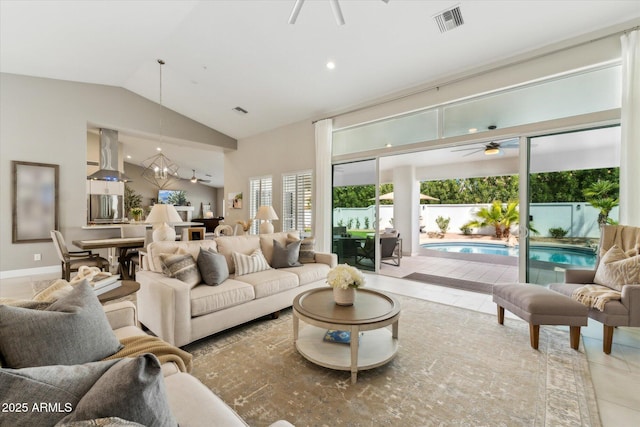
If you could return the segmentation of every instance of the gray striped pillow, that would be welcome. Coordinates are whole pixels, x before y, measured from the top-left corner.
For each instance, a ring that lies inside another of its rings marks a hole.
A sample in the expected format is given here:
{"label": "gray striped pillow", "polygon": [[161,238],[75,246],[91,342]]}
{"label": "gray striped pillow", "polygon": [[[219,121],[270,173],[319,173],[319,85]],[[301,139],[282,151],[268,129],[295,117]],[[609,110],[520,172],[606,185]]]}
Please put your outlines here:
{"label": "gray striped pillow", "polygon": [[271,269],[260,249],[256,249],[251,255],[247,255],[233,251],[232,255],[234,262],[236,275],[239,276],[266,270]]}

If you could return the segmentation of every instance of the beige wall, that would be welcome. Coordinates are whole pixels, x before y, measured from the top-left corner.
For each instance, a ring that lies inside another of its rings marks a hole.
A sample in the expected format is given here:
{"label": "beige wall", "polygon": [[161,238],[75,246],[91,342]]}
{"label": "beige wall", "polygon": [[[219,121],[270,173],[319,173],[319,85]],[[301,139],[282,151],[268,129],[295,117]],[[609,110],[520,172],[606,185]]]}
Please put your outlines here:
{"label": "beige wall", "polygon": [[[12,271],[60,266],[52,242],[11,244],[11,160],[56,164],[60,166],[59,187],[59,228],[69,243],[73,239],[106,237],[114,233],[81,230],[86,221],[86,195],[87,127],[93,125],[144,135],[153,135],[157,127],[158,105],[122,88],[6,74],[0,74],[0,277],[9,277]],[[176,113],[166,110],[165,115],[167,123],[164,130],[168,138],[235,149],[236,140]],[[43,255],[41,261],[33,261],[35,253]]]}
{"label": "beige wall", "polygon": [[[238,150],[225,154],[224,180],[225,184],[224,191],[225,198],[230,192],[243,192],[243,202],[242,209],[231,209],[225,206],[225,224],[234,225],[238,219],[244,221],[249,220],[249,178],[271,175],[273,180],[273,206],[280,219],[282,215],[282,174],[307,170],[313,170],[315,166],[315,136],[314,125],[309,121],[304,121],[280,128],[252,137],[238,140]],[[275,231],[282,231],[282,222],[278,220],[273,222]]]}

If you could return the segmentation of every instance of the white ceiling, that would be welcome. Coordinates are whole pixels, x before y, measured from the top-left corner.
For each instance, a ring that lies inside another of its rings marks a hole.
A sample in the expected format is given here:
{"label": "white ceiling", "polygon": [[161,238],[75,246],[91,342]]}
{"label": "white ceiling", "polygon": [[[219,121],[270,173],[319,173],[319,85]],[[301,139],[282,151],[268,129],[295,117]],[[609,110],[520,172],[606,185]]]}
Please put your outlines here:
{"label": "white ceiling", "polygon": [[[601,29],[640,18],[639,1],[408,1],[398,0],[340,1],[346,25],[337,26],[328,0],[306,0],[295,25],[287,24],[295,0],[144,1],[24,1],[0,0],[0,72],[119,86],[158,103],[159,93],[158,57],[167,61],[163,69],[163,105],[232,137],[240,139],[295,122],[321,118],[361,106],[400,91]],[[465,24],[441,35],[432,16],[459,3]],[[172,159],[181,164],[181,174],[190,176],[192,167],[205,174],[213,172],[199,156],[184,157],[177,149]],[[241,106],[250,113],[242,116],[232,109]],[[324,67],[328,59],[336,62],[334,71]]]}

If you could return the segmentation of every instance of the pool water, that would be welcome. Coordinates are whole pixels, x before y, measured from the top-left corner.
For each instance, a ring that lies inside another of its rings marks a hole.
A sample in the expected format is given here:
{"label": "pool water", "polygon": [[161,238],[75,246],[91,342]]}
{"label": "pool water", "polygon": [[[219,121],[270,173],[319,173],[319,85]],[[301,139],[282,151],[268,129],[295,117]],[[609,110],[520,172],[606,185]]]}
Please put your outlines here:
{"label": "pool water", "polygon": [[[551,246],[540,246],[530,245],[530,259],[558,264],[564,264],[583,267],[595,267],[596,255],[592,249],[588,248],[575,248]],[[517,257],[519,253],[518,247],[510,247],[505,245],[480,243],[458,242],[448,242],[446,243],[431,243],[420,245],[426,249],[430,249],[447,252],[451,252],[475,254],[483,254],[509,256]]]}

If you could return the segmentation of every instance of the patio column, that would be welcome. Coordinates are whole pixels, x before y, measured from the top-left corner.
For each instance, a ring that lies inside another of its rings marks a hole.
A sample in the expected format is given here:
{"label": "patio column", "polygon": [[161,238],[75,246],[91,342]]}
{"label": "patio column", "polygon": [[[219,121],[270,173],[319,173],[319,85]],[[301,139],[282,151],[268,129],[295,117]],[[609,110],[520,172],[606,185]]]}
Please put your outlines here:
{"label": "patio column", "polygon": [[406,165],[395,168],[393,172],[394,206],[394,226],[398,231],[403,241],[403,254],[410,256],[418,252],[419,238],[419,183],[416,177],[415,166]]}

